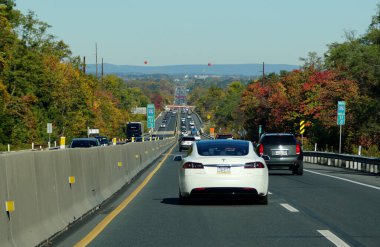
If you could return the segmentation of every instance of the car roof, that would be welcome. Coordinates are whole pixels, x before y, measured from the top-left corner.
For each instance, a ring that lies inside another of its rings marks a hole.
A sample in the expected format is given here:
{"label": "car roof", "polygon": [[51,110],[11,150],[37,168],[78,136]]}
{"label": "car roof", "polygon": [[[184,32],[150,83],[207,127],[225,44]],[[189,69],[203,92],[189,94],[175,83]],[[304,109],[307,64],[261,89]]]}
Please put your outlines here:
{"label": "car roof", "polygon": [[80,138],[75,138],[71,139],[74,141],[75,139],[76,141],[81,140],[93,140],[97,141],[98,139],[94,137],[82,137]]}
{"label": "car roof", "polygon": [[241,144],[246,143],[250,141],[242,140],[226,139],[211,139],[209,140],[203,140],[198,142],[198,143],[202,143],[201,144],[205,142],[212,144],[212,142],[218,143],[219,144],[223,144],[227,145],[233,143],[243,143]]}
{"label": "car roof", "polygon": [[[235,153],[237,154],[233,154],[233,156],[241,156],[241,155],[245,156],[249,154],[250,153],[249,148],[250,150],[251,143],[250,141],[240,140],[217,139],[213,140],[200,140],[196,142],[197,153],[202,156],[223,156],[223,154],[221,153],[217,155],[212,152],[217,151],[220,149],[219,151],[223,151],[224,147],[227,154],[228,151],[239,152],[242,154]],[[226,150],[232,148],[234,150]],[[228,155],[226,156],[231,156],[232,154]]]}
{"label": "car roof", "polygon": [[263,135],[271,136],[282,135],[289,135],[293,136],[295,134],[289,133],[264,133]]}
{"label": "car roof", "polygon": [[189,139],[187,140],[194,139],[195,141],[195,137],[193,136],[183,136],[182,139]]}

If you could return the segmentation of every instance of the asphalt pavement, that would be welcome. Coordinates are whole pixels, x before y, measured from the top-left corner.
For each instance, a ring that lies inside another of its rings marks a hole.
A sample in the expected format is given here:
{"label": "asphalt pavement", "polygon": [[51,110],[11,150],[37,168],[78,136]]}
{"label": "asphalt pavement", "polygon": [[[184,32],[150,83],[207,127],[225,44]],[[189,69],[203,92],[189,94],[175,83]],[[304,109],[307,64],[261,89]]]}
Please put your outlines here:
{"label": "asphalt pavement", "polygon": [[[269,189],[270,193],[268,205],[252,205],[243,201],[226,200],[206,201],[196,201],[189,205],[180,205],[178,201],[178,186],[177,167],[180,163],[172,161],[173,155],[181,154],[177,146],[147,184],[137,195],[98,235],[94,235],[94,239],[89,246],[279,246],[380,246],[380,178],[374,175],[338,168],[309,164],[305,164],[304,176],[291,175],[291,171],[270,171]],[[165,156],[160,159],[130,185],[113,201],[83,222],[74,227],[58,240],[52,242],[54,246],[71,246],[83,239],[86,235],[118,206],[124,199],[128,197]]]}

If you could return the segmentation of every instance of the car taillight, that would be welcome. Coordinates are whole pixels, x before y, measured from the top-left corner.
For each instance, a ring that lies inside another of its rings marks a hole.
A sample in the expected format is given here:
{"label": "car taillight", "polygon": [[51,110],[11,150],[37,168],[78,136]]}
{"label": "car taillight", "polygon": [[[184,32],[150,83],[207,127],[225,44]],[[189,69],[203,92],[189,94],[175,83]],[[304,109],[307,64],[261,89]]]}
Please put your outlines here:
{"label": "car taillight", "polygon": [[301,149],[300,144],[296,144],[296,153],[298,156],[301,152]]}
{"label": "car taillight", "polygon": [[245,169],[262,168],[265,168],[265,165],[263,163],[259,162],[249,162],[251,163],[246,163],[244,166]]}
{"label": "car taillight", "polygon": [[194,162],[185,162],[187,163],[183,164],[183,168],[186,169],[201,169],[205,168],[203,166],[203,164]]}
{"label": "car taillight", "polygon": [[263,144],[260,144],[259,149],[259,154],[262,155],[264,154],[264,148]]}

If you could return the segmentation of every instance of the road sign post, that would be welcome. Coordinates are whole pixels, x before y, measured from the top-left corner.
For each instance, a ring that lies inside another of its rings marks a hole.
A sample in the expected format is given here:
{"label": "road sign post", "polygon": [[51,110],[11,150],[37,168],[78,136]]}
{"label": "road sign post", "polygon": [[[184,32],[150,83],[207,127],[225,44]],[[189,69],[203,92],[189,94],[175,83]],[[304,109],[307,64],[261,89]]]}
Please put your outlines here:
{"label": "road sign post", "polygon": [[342,133],[342,125],[346,124],[345,123],[345,119],[346,103],[345,101],[338,101],[337,114],[337,123],[340,127],[339,142],[339,153],[341,153],[341,149]]}
{"label": "road sign post", "polygon": [[48,139],[48,148],[52,147],[51,146],[50,144],[51,140],[52,127],[52,123],[47,123],[47,127]]}
{"label": "road sign post", "polygon": [[148,104],[147,107],[147,128],[151,128],[151,129],[155,128],[155,105],[153,104]]}

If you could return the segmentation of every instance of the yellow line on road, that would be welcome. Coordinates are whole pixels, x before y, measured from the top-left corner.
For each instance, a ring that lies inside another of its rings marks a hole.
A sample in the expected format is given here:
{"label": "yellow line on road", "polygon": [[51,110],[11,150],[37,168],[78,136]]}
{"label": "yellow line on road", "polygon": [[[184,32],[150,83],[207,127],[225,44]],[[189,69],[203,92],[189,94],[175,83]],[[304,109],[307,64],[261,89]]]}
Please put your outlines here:
{"label": "yellow line on road", "polygon": [[174,145],[157,166],[144,180],[122,203],[109,214],[90,232],[80,241],[75,245],[77,247],[82,246],[86,246],[92,242],[106,227],[130,202],[134,200],[134,199],[147,184],[161,167],[168,157],[173,150],[175,146]]}

